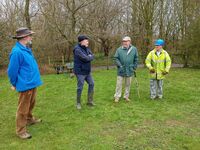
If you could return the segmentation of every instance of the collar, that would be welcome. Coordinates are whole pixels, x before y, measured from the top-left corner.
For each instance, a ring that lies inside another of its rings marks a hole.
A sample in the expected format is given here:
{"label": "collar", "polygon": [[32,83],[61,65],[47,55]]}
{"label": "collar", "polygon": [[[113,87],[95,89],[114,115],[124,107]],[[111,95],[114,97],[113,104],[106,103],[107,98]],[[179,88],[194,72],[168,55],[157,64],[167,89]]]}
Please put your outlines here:
{"label": "collar", "polygon": [[[159,50],[161,51],[159,51],[161,55],[161,53],[162,53],[164,49],[163,48]],[[153,50],[155,54],[157,52],[158,51],[154,48]]]}
{"label": "collar", "polygon": [[18,41],[16,42],[16,46],[20,48],[22,50],[26,51],[30,53],[32,53],[32,52],[31,48],[27,47],[23,45]]}
{"label": "collar", "polygon": [[83,45],[79,44],[78,43],[79,47],[80,47],[85,50],[87,49],[87,47]]}
{"label": "collar", "polygon": [[122,48],[123,50],[127,50],[131,48],[133,46],[131,45],[127,48],[122,46]]}

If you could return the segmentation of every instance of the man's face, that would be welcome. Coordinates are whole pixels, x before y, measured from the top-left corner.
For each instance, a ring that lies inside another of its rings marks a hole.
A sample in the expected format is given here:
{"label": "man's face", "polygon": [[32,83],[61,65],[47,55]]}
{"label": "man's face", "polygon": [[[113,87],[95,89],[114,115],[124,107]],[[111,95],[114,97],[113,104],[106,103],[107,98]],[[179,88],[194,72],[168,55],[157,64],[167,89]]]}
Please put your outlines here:
{"label": "man's face", "polygon": [[27,45],[32,44],[32,38],[30,34],[29,36],[27,36],[24,38],[26,46]]}
{"label": "man's face", "polygon": [[89,41],[90,40],[86,39],[82,41],[81,40],[80,44],[86,47],[88,47],[89,43]]}
{"label": "man's face", "polygon": [[130,45],[130,41],[122,41],[122,46],[126,48],[128,48]]}
{"label": "man's face", "polygon": [[158,52],[161,48],[162,50],[162,46],[155,46],[155,47]]}

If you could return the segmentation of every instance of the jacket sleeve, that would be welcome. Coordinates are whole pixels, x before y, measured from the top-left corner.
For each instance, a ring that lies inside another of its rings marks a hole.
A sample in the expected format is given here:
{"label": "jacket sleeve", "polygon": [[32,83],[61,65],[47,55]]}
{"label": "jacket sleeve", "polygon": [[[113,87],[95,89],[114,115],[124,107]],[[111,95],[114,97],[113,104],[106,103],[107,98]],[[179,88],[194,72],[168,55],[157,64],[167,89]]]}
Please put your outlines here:
{"label": "jacket sleeve", "polygon": [[136,52],[134,58],[134,63],[133,61],[134,67],[133,69],[135,70],[137,67],[139,59],[138,54],[138,52],[136,48],[135,47]]}
{"label": "jacket sleeve", "polygon": [[151,51],[147,56],[146,61],[145,59],[145,63],[147,67],[147,68],[152,69],[154,68],[152,67],[151,62],[152,56]]}
{"label": "jacket sleeve", "polygon": [[119,54],[118,50],[117,50],[114,56],[114,60],[116,64],[118,67],[122,67],[122,65],[120,61]]}
{"label": "jacket sleeve", "polygon": [[[88,55],[87,55],[84,53],[78,48],[77,47],[74,51],[75,55],[77,55],[82,61],[87,62],[91,61],[95,58],[94,57],[92,53]],[[90,52],[91,52],[91,51],[90,50]]]}
{"label": "jacket sleeve", "polygon": [[171,59],[168,53],[166,51],[166,66],[165,71],[168,72],[169,72],[171,65]]}
{"label": "jacket sleeve", "polygon": [[93,61],[94,58],[94,55],[90,49],[88,47],[89,55],[91,55]]}
{"label": "jacket sleeve", "polygon": [[94,56],[91,50],[88,48],[89,55],[90,54]]}
{"label": "jacket sleeve", "polygon": [[10,61],[8,66],[8,70],[7,71],[10,82],[15,88],[16,86],[16,84],[18,76],[18,72],[19,70],[20,64],[23,58],[20,54],[21,53],[13,52],[15,53],[11,53],[10,57]]}

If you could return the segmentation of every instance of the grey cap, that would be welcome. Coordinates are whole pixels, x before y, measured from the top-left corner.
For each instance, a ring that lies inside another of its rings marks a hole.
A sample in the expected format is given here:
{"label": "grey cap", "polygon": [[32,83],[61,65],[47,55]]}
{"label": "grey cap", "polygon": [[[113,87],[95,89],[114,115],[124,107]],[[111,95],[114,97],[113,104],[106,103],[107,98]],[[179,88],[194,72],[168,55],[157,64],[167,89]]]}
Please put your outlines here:
{"label": "grey cap", "polygon": [[122,41],[131,41],[131,38],[128,36],[126,36],[122,38]]}

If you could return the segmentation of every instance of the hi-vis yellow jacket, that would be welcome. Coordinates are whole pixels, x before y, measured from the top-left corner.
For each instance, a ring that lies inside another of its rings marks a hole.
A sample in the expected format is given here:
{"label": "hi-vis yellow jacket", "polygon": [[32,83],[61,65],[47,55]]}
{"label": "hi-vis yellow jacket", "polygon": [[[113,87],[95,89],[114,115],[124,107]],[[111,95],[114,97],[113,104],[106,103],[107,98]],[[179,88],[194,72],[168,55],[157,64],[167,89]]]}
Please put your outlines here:
{"label": "hi-vis yellow jacket", "polygon": [[169,54],[163,49],[162,48],[161,52],[159,56],[157,56],[156,51],[156,49],[153,49],[147,56],[146,60],[145,61],[146,66],[151,70],[151,69],[155,69],[155,73],[150,73],[151,79],[156,79],[161,80],[159,79],[164,79],[164,75],[161,73],[165,72],[169,72],[169,70],[171,66],[171,60]]}

